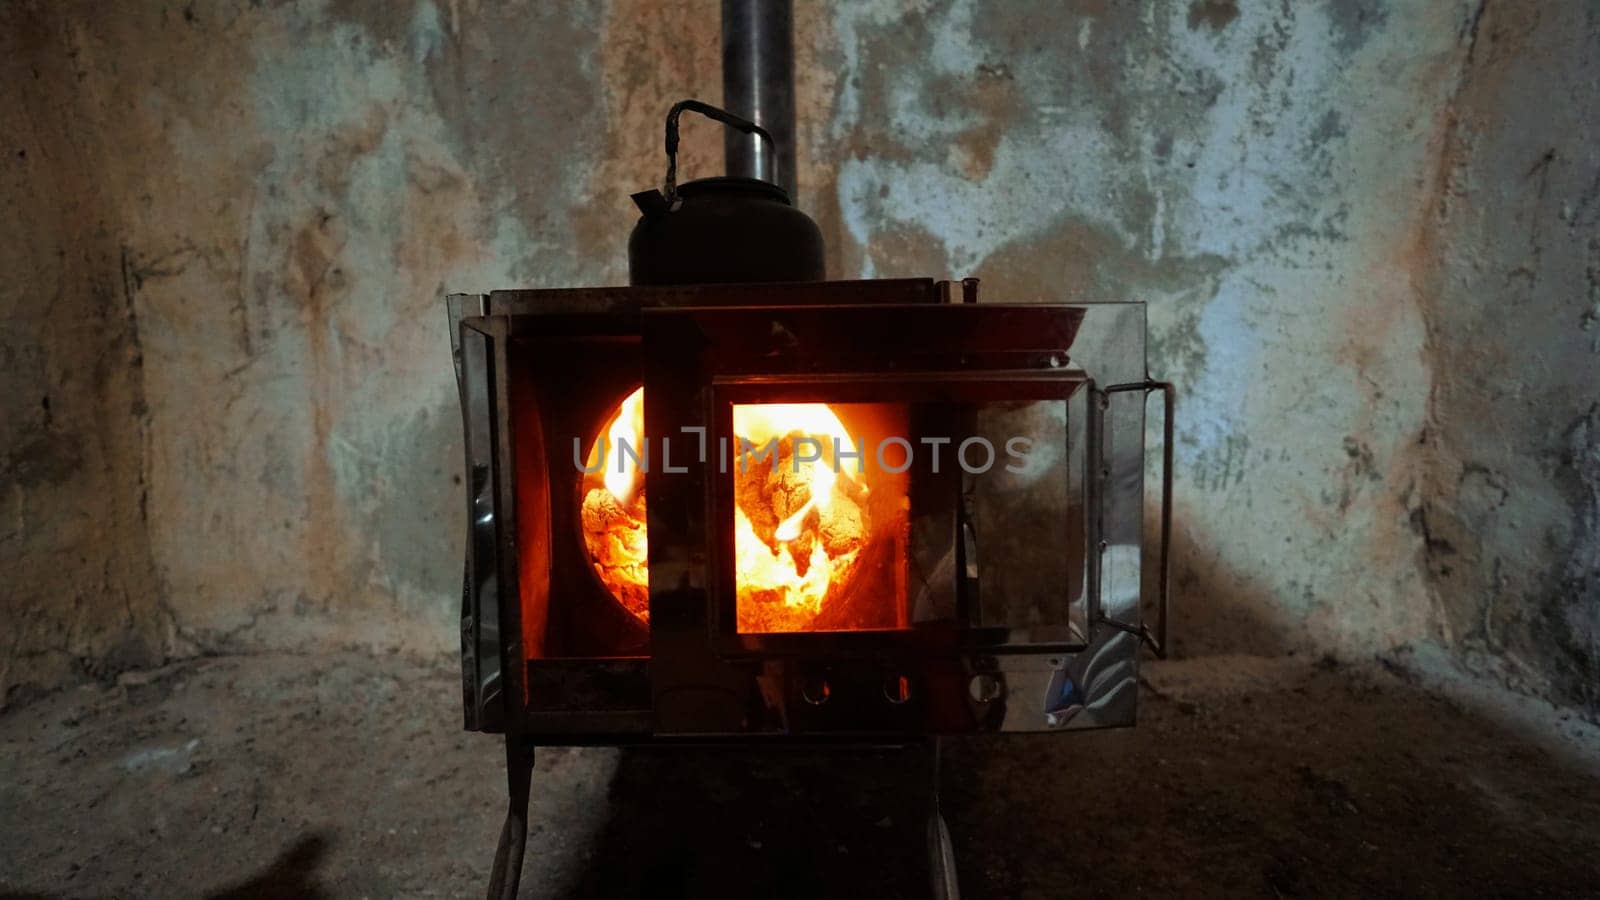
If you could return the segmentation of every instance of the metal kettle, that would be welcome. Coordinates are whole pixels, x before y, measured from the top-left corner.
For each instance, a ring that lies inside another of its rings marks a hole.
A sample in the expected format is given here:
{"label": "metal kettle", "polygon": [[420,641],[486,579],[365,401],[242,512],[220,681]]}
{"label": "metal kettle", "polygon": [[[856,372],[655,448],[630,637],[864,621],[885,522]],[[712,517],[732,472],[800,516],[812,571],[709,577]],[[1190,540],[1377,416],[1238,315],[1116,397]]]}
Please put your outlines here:
{"label": "metal kettle", "polygon": [[668,163],[664,187],[632,194],[632,198],[642,214],[629,237],[629,282],[634,285],[655,285],[819,281],[825,277],[824,246],[820,229],[810,217],[794,207],[788,193],[778,185],[752,178],[722,176],[676,184],[676,156],[679,142],[678,119],[683,110],[694,111],[739,130],[759,136],[771,153],[772,136],[754,123],[698,101],[684,100],[674,105],[667,115],[665,145]]}

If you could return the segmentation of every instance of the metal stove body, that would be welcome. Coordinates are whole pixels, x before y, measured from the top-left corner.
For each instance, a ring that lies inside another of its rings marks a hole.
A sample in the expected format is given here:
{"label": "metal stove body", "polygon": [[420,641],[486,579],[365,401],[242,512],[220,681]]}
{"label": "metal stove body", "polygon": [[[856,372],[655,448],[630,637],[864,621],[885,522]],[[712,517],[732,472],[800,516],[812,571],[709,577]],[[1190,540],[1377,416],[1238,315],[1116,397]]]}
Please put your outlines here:
{"label": "metal stove body", "polygon": [[[1145,308],[1139,303],[1028,305],[951,302],[949,284],[925,280],[519,291],[449,298],[466,437],[469,519],[462,627],[465,721],[468,729],[515,734],[533,744],[842,740],[895,742],[941,734],[1066,730],[1134,724],[1140,641],[1164,643],[1166,586],[1161,579],[1156,627],[1142,623],[1146,392],[1163,386],[1145,377]],[[896,435],[856,435],[864,460],[844,459],[854,466],[903,465],[917,450],[942,449],[942,465],[927,456],[911,465],[898,504],[907,513],[878,589],[885,611],[871,627],[748,633],[738,623],[739,572],[734,544],[737,456],[732,409],[771,403],[875,404],[896,411]],[[645,428],[657,456],[643,476],[648,506],[648,621],[630,618],[595,575],[581,532],[583,453],[620,399],[642,384]],[[1021,439],[1030,452],[1007,468],[992,450]]]}

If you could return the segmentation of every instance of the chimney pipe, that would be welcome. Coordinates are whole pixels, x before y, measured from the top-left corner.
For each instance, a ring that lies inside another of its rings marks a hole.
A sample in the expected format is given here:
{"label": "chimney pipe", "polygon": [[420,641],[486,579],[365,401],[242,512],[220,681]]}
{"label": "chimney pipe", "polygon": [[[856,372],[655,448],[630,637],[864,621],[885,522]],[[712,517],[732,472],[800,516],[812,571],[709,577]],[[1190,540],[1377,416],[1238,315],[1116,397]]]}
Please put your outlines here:
{"label": "chimney pipe", "polygon": [[725,159],[728,175],[755,178],[779,185],[793,197],[796,189],[795,124],[792,0],[721,0],[723,78],[723,108],[756,123],[771,134],[775,147],[775,160],[765,155],[758,136],[727,130],[725,138]]}

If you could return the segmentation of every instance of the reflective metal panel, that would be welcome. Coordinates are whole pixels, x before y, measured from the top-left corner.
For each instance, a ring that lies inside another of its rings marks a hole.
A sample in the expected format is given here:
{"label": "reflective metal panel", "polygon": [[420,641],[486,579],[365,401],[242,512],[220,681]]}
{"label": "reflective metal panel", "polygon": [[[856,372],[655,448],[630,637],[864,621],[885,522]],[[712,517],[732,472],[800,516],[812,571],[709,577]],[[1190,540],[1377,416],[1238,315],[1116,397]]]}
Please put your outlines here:
{"label": "reflective metal panel", "polygon": [[499,515],[495,482],[496,422],[494,353],[491,336],[473,325],[457,321],[457,357],[465,436],[468,528],[461,623],[466,728],[494,732],[503,729],[505,718],[501,658]]}

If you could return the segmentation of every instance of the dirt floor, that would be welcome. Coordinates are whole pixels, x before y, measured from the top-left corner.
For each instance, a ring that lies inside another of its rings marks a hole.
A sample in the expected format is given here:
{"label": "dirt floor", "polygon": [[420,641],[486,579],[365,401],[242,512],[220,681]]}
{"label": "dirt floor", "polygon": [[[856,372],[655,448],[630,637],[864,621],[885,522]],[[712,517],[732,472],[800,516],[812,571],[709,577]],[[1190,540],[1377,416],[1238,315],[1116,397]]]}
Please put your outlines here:
{"label": "dirt floor", "polygon": [[[1363,895],[1368,896],[1600,895],[1600,744],[1595,727],[1536,703],[1466,688],[1443,696],[1397,669],[1235,658],[1147,665],[1140,727],[1117,732],[947,742],[943,772],[945,805],[966,897]],[[43,698],[0,716],[0,897],[462,897],[481,896],[502,814],[502,751],[496,739],[459,731],[457,675],[450,665],[350,656],[308,658],[281,656],[201,659]],[[541,752],[523,896],[926,896],[923,756],[916,751],[767,753],[561,749]]]}

